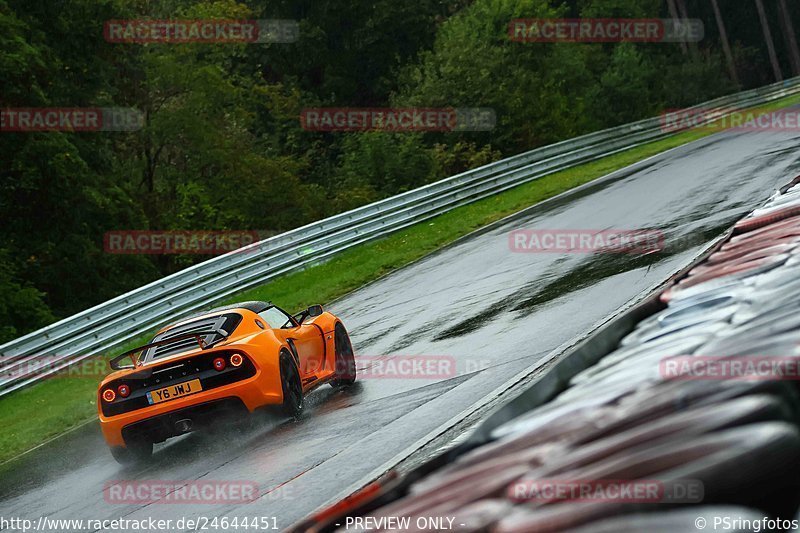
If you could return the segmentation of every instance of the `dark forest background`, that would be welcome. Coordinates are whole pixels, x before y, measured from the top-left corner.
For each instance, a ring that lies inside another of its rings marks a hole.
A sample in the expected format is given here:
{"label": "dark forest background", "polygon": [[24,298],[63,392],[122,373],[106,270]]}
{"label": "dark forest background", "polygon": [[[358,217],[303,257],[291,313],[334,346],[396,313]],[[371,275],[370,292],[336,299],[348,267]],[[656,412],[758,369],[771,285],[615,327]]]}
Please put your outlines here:
{"label": "dark forest background", "polygon": [[[115,255],[103,252],[103,234],[111,229],[284,231],[531,148],[775,81],[754,0],[718,0],[730,40],[737,81],[731,74],[710,0],[673,0],[692,17],[703,19],[707,37],[697,45],[661,44],[511,43],[506,33],[511,18],[556,17],[670,17],[667,0],[250,0],[246,1],[108,0],[0,0],[0,107],[135,107],[145,114],[144,128],[131,133],[0,133],[0,343],[205,259],[196,255],[165,256]],[[327,133],[303,131],[298,118],[303,108],[331,106],[491,107],[496,111],[497,128],[489,132],[429,133]],[[110,44],[102,37],[105,20],[141,18],[293,19],[299,21],[300,40],[290,44]],[[796,75],[778,0],[764,0],[783,77]],[[797,27],[800,2],[785,0]]]}

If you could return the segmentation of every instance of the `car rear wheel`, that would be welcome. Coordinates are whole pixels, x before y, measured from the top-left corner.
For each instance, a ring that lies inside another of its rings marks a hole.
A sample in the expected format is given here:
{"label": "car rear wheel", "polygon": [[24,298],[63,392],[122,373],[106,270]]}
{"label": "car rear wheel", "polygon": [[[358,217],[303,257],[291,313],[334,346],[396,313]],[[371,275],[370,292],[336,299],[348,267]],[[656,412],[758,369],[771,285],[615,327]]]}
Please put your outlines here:
{"label": "car rear wheel", "polygon": [[334,329],[336,377],[331,381],[331,385],[336,388],[352,385],[356,379],[356,367],[352,345],[348,334],[345,328],[341,323],[337,323]]}
{"label": "car rear wheel", "polygon": [[118,463],[125,466],[133,465],[144,461],[151,457],[153,449],[153,442],[136,442],[134,443],[129,443],[124,447],[117,447],[111,448],[111,454]]}
{"label": "car rear wheel", "polygon": [[282,354],[280,361],[281,377],[282,383],[283,399],[282,410],[285,415],[295,418],[300,418],[304,409],[304,400],[301,381],[296,365],[291,360],[289,354]]}

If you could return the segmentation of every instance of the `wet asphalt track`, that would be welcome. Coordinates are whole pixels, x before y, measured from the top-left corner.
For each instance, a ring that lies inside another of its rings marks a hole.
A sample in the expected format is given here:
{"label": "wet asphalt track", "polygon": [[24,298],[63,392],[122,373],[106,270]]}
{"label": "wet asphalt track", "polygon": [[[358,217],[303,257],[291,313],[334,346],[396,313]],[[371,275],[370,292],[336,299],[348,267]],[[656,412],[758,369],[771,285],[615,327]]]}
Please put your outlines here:
{"label": "wet asphalt track", "polygon": [[[520,214],[345,297],[331,307],[347,324],[359,356],[429,355],[450,356],[456,360],[456,375],[425,379],[364,379],[349,391],[336,393],[326,386],[313,393],[304,420],[293,424],[261,417],[255,426],[211,435],[196,433],[158,446],[151,465],[130,469],[119,467],[109,455],[94,423],[0,469],[0,516],[30,518],[151,518],[275,516],[282,530],[326,502],[399,453],[568,340],[582,333],[625,303],[684,266],[702,246],[752,208],[763,203],[776,186],[800,173],[800,135],[762,132],[717,135],[677,149]],[[665,252],[648,255],[513,254],[508,249],[508,231],[519,229],[622,229],[661,228],[666,238]],[[120,479],[205,480],[248,480],[257,482],[262,497],[250,504],[108,504],[104,499],[103,484]]]}

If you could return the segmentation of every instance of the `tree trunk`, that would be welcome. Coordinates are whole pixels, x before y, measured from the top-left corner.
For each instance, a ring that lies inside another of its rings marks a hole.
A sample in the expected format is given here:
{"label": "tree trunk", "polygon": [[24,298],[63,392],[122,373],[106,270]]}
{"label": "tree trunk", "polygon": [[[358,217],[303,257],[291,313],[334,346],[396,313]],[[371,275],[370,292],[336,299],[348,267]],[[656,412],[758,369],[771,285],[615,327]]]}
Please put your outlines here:
{"label": "tree trunk", "polygon": [[782,15],[782,27],[784,36],[789,54],[793,75],[794,76],[800,76],[800,53],[795,35],[790,13],[787,5],[786,0],[779,0],[779,5]]}
{"label": "tree trunk", "polygon": [[736,70],[735,64],[726,29],[718,4],[718,0],[711,0],[712,5],[716,19],[722,45],[731,78],[738,88],[740,84]]}
{"label": "tree trunk", "polygon": [[[679,17],[675,2],[675,0],[667,0],[668,7],[670,16],[674,21],[678,21],[680,17]],[[681,48],[684,55],[688,55],[688,48],[686,42],[680,42]]]}
{"label": "tree trunk", "polygon": [[776,81],[783,81],[783,78],[776,54],[772,37],[767,17],[762,0],[755,0],[764,35],[768,51],[769,57],[774,73]]}
{"label": "tree trunk", "polygon": [[[685,0],[676,0],[678,11],[682,20],[683,19],[688,25],[689,21],[689,16],[688,11],[686,7]],[[693,42],[689,42],[688,47],[693,56],[696,57],[698,53],[697,43]]]}

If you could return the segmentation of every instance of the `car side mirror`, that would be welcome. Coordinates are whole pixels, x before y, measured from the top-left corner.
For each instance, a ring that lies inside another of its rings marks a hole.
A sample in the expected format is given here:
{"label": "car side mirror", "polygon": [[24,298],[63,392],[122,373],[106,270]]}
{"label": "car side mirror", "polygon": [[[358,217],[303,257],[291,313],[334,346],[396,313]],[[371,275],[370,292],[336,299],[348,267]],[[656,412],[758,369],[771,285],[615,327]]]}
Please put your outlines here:
{"label": "car side mirror", "polygon": [[302,324],[308,317],[313,318],[319,316],[323,313],[323,309],[321,305],[313,305],[297,314],[293,317],[298,324]]}

